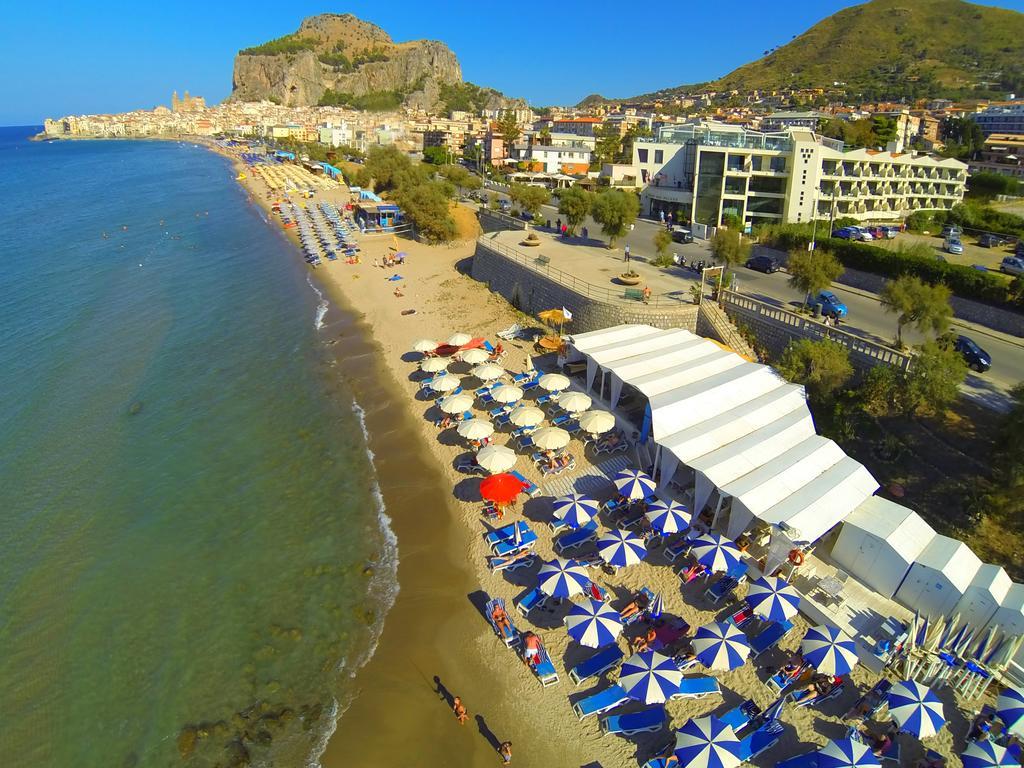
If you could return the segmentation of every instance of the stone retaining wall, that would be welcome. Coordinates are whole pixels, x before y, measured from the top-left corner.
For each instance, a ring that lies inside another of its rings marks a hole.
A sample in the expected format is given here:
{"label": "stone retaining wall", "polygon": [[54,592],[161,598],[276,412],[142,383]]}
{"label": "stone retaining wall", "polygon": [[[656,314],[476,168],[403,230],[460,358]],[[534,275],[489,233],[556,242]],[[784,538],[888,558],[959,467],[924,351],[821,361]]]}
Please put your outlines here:
{"label": "stone retaining wall", "polygon": [[480,208],[477,213],[478,218],[481,228],[484,233],[490,233],[498,231],[517,230],[527,230],[527,223],[523,220],[510,216],[499,211],[495,211],[485,208]]}

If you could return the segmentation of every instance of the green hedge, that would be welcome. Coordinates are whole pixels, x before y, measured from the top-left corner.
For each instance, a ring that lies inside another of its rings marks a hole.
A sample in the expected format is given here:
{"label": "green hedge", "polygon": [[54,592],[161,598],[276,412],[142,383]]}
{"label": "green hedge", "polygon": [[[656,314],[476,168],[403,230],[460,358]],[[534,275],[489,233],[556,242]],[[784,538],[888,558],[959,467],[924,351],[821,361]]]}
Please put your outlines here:
{"label": "green hedge", "polygon": [[[950,263],[933,257],[905,253],[864,243],[835,238],[818,238],[817,247],[833,253],[845,267],[871,273],[893,279],[903,275],[913,275],[932,283],[942,282],[949,286],[954,295],[997,305],[1009,305],[1011,301],[1008,295],[1008,283],[995,274],[980,271],[968,266]],[[774,234],[766,244],[781,250],[806,250],[810,238],[801,232],[781,231]]]}

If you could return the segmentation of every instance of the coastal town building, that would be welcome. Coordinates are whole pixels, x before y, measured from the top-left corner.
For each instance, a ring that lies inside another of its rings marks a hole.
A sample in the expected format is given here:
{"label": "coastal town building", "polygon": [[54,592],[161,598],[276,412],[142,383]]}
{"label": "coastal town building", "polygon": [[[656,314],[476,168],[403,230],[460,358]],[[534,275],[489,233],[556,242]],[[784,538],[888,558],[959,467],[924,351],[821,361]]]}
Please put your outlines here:
{"label": "coastal town building", "polygon": [[981,111],[970,114],[969,117],[974,120],[986,135],[999,134],[1007,134],[1024,135],[1024,101],[1020,102],[992,105]]}
{"label": "coastal town building", "polygon": [[963,199],[968,165],[957,160],[904,152],[861,149],[845,151],[842,143],[800,128],[771,133],[756,132],[719,123],[703,123],[660,129],[656,137],[636,139],[633,150],[633,164],[643,186],[641,200],[643,215],[673,214],[674,218],[716,226],[727,216],[737,216],[746,226],[770,222],[805,222],[816,218],[850,217],[864,221],[898,220],[917,210],[949,210]]}
{"label": "coastal town building", "polygon": [[968,162],[969,169],[972,174],[982,172],[992,173],[1019,178],[1024,178],[1024,135],[1004,134],[995,134],[988,137],[977,159],[973,159]]}

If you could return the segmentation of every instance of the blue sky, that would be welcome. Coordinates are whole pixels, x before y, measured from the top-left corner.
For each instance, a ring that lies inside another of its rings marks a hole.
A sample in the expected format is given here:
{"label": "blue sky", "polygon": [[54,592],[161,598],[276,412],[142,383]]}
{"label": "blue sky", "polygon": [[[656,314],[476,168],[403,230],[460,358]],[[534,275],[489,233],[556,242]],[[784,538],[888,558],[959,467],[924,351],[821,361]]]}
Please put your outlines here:
{"label": "blue sky", "polygon": [[[287,3],[252,0],[244,4],[178,0],[174,2],[55,2],[6,4],[0,28],[0,125],[41,123],[43,118],[72,113],[125,111],[169,102],[171,90],[189,91],[215,103],[230,94],[232,61],[237,50],[294,31],[303,17],[325,12],[349,12],[381,26],[396,40],[427,38],[444,40],[458,55],[465,79],[525,98],[535,105],[575,103],[593,91],[608,96],[627,96],[668,86],[711,79],[760,56],[764,49],[783,44],[832,12],[854,3],[842,0],[793,0],[766,4],[762,1],[643,3],[565,0],[554,5],[447,0],[434,2],[352,0],[343,4],[296,0]],[[999,5],[1024,11],[1024,0],[1007,0]]]}

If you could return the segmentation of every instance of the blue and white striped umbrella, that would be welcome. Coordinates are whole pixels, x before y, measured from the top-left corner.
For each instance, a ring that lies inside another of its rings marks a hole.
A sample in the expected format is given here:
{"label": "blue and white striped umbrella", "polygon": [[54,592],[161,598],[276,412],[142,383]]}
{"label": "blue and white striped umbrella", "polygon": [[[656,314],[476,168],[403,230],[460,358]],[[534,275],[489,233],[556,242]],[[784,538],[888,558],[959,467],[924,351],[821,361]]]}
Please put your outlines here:
{"label": "blue and white striped umbrella", "polygon": [[622,664],[618,682],[629,697],[647,704],[662,703],[678,693],[682,675],[675,661],[670,657],[655,651],[645,651],[633,655]]}
{"label": "blue and white striped umbrella", "polygon": [[789,583],[778,577],[769,576],[759,578],[750,585],[746,598],[747,602],[755,614],[767,620],[774,621],[783,621],[791,618],[799,612],[800,596]]}
{"label": "blue and white striped umbrella", "polygon": [[745,634],[731,622],[716,622],[698,628],[691,643],[698,660],[707,668],[717,670],[729,670],[737,668],[744,664],[750,651],[750,647]]}
{"label": "blue and white striped umbrella", "polygon": [[555,518],[573,529],[579,528],[590,522],[596,515],[599,509],[599,505],[597,501],[582,494],[573,493],[556,499],[553,504],[553,513]]}
{"label": "blue and white striped umbrella", "polygon": [[666,501],[659,498],[648,506],[646,516],[654,529],[666,535],[680,532],[688,528],[691,518],[691,514],[686,506],[674,500]]}
{"label": "blue and white striped umbrella", "polygon": [[623,627],[621,615],[605,603],[595,600],[590,600],[582,604],[574,604],[570,609],[565,620],[569,636],[583,646],[595,648],[614,643]]}
{"label": "blue and white striped umbrella", "polygon": [[1001,693],[996,702],[996,711],[998,717],[1008,731],[1019,734],[1024,731],[1024,694],[1014,688],[1007,688]]}
{"label": "blue and white striped umbrella", "polygon": [[1020,767],[1020,763],[1003,747],[990,740],[985,741],[976,741],[969,743],[965,751],[961,756],[963,768],[1000,768],[1004,766]]}
{"label": "blue and white striped umbrella", "polygon": [[920,738],[925,738],[935,735],[945,723],[942,703],[933,691],[912,679],[894,684],[887,696],[889,713],[900,729]]}
{"label": "blue and white striped umbrella", "polygon": [[691,551],[698,561],[714,572],[723,572],[732,569],[741,562],[741,553],[732,541],[718,534],[703,534],[695,539]]}
{"label": "blue and white striped umbrella", "polygon": [[617,473],[614,479],[614,484],[622,495],[631,500],[638,500],[646,498],[654,494],[656,490],[656,484],[645,472],[628,468]]}
{"label": "blue and white striped umbrella", "polygon": [[604,534],[597,540],[597,548],[599,557],[611,566],[624,567],[641,563],[647,552],[646,546],[641,536],[627,530],[616,529]]}
{"label": "blue and white striped umbrella", "polygon": [[804,659],[823,674],[837,676],[847,675],[859,661],[854,641],[837,628],[821,624],[808,630],[801,643],[801,649]]}
{"label": "blue and white striped umbrella", "polygon": [[583,593],[588,590],[591,580],[584,566],[572,559],[557,558],[542,564],[538,573],[538,586],[542,592],[550,596],[564,598]]}
{"label": "blue and white striped umbrella", "polygon": [[874,755],[869,746],[860,741],[844,738],[831,742],[817,752],[817,768],[880,768],[880,759]]}
{"label": "blue and white striped umbrella", "polygon": [[743,763],[740,756],[741,744],[732,727],[713,715],[688,720],[683,726],[676,731],[676,745],[674,753],[680,765],[689,768],[735,768]]}
{"label": "blue and white striped umbrella", "polygon": [[661,617],[663,610],[663,600],[661,592],[656,593],[648,608],[648,614],[651,619],[656,619]]}

